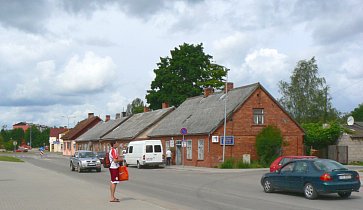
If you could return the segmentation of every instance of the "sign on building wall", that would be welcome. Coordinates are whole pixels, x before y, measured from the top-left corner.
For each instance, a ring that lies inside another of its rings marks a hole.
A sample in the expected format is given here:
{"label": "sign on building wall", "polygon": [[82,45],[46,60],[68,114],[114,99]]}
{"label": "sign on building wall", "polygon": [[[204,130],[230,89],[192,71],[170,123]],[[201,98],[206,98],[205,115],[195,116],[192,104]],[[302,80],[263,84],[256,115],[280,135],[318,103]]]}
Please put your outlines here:
{"label": "sign on building wall", "polygon": [[212,136],[212,143],[218,143],[219,141],[219,136]]}
{"label": "sign on building wall", "polygon": [[[226,138],[225,145],[234,145],[234,136],[225,136]],[[224,136],[220,136],[221,141],[220,142],[221,145],[225,144],[224,143]]]}

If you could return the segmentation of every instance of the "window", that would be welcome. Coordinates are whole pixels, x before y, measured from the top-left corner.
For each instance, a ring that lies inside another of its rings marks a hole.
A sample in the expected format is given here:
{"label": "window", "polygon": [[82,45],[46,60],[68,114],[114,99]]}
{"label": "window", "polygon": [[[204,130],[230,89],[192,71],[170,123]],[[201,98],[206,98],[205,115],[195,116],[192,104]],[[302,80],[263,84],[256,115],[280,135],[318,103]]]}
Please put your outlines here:
{"label": "window", "polygon": [[198,160],[204,160],[204,141],[205,140],[202,139],[198,140]]}
{"label": "window", "polygon": [[300,161],[295,163],[297,164],[296,165],[294,170],[296,170],[294,171],[298,173],[302,173],[306,172],[308,167],[306,162]]}
{"label": "window", "polygon": [[166,142],[166,151],[170,149],[170,141],[166,141],[165,144]]}
{"label": "window", "polygon": [[259,125],[264,124],[264,109],[253,109],[253,116],[254,124],[255,124]]}
{"label": "window", "polygon": [[296,163],[293,162],[289,163],[282,168],[281,171],[282,172],[292,172],[295,164]]}
{"label": "window", "polygon": [[153,153],[153,145],[146,145],[146,153]]}
{"label": "window", "polygon": [[187,159],[190,159],[191,161],[192,157],[192,140],[187,140]]}
{"label": "window", "polygon": [[133,153],[133,146],[130,146],[128,150],[128,153]]}
{"label": "window", "polygon": [[156,153],[160,153],[161,151],[161,145],[154,145],[154,150]]}

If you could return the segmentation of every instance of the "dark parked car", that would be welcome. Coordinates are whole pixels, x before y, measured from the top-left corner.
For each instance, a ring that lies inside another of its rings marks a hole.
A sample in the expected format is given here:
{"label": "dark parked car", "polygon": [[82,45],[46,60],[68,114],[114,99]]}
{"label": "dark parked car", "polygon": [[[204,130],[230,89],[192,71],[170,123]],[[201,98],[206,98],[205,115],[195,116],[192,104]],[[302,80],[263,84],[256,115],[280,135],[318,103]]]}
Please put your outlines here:
{"label": "dark parked car", "polygon": [[97,156],[101,162],[102,165],[103,163],[106,153],[105,151],[99,151],[98,153],[97,151]]}
{"label": "dark parked car", "polygon": [[305,159],[293,160],[287,163],[274,172],[267,173],[262,176],[261,181],[262,186],[265,192],[268,193],[275,191],[286,191],[303,192],[306,198],[311,199],[316,199],[320,194],[331,193],[338,193],[341,198],[348,198],[353,191],[358,192],[361,185],[359,174],[355,171],[347,169],[341,164],[335,161],[327,159],[317,159]]}

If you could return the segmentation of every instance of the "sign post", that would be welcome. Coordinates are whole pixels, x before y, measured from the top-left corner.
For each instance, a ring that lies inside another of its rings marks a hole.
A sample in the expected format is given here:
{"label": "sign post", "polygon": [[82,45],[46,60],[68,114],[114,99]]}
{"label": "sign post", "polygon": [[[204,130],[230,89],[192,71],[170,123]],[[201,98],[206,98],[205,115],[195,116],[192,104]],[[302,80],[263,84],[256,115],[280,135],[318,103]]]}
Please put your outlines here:
{"label": "sign post", "polygon": [[185,139],[184,137],[187,133],[187,129],[185,128],[181,128],[180,132],[183,136],[182,143],[183,152],[182,150],[182,164],[184,168],[184,157],[185,157],[184,153],[185,147],[183,146],[187,143],[185,143]]}
{"label": "sign post", "polygon": [[14,152],[15,152],[17,143],[17,141],[13,141],[14,148]]}

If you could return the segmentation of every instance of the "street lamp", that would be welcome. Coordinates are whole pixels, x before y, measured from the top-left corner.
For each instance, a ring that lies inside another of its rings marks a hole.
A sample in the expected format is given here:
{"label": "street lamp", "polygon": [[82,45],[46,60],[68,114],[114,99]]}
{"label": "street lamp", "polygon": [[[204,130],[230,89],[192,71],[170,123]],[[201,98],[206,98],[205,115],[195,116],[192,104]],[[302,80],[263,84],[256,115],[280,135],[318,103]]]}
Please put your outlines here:
{"label": "street lamp", "polygon": [[224,164],[225,158],[225,152],[226,136],[226,125],[227,109],[227,96],[228,90],[227,86],[228,80],[228,71],[231,70],[225,67],[224,68],[226,72],[226,78],[225,89],[224,106],[224,127],[223,144],[223,152],[222,161]]}

